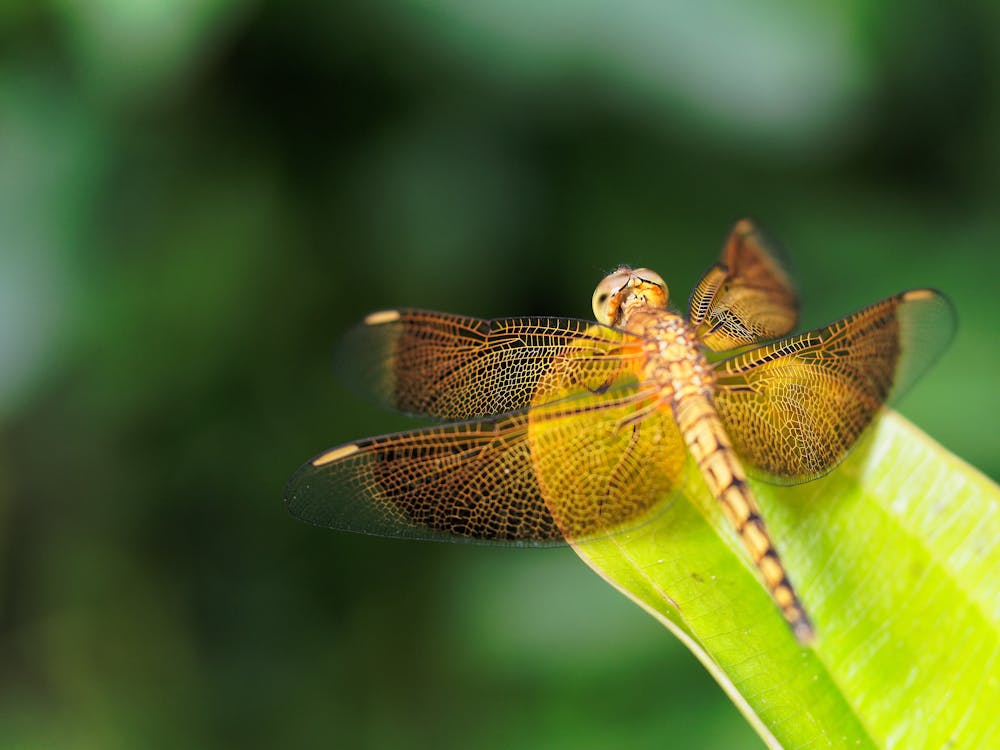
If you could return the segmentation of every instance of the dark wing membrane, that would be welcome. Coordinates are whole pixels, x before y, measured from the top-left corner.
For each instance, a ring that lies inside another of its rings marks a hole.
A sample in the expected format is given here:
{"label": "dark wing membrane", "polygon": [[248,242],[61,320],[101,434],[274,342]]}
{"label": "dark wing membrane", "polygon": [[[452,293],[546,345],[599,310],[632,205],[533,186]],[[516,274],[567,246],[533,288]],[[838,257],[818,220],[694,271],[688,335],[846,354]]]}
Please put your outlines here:
{"label": "dark wing membrane", "polygon": [[676,485],[686,454],[675,423],[656,409],[656,392],[639,392],[635,383],[599,394],[583,393],[518,414],[382,436],[334,448],[302,466],[286,487],[286,503],[293,516],[320,526],[391,537],[527,546],[544,546],[591,537],[639,519]]}
{"label": "dark wing membrane", "polygon": [[[348,334],[338,357],[347,379],[380,402],[404,412],[447,420],[462,420],[513,412],[527,407],[537,396],[538,381],[554,367],[560,367],[567,383],[585,385],[594,390],[606,387],[608,358],[625,363],[639,351],[635,344],[627,346],[623,332],[581,320],[550,317],[530,317],[487,320],[427,311],[402,309],[372,313]],[[573,365],[569,369],[563,361],[570,351]]]}
{"label": "dark wing membrane", "polygon": [[527,415],[520,415],[424,429],[376,437],[331,449],[300,468],[286,487],[286,506],[296,518],[324,527],[388,537],[540,546],[562,543],[563,538],[542,497],[532,468],[527,435]]}
{"label": "dark wing membrane", "polygon": [[748,219],[737,222],[730,234],[719,262],[708,271],[693,291],[689,303],[689,318],[702,344],[713,351],[726,351],[771,340],[789,333],[796,325],[798,313],[798,300],[791,280],[761,232]]}
{"label": "dark wing membrane", "polygon": [[746,461],[751,473],[772,482],[786,484],[808,481],[827,473],[842,460],[882,405],[904,393],[945,349],[954,333],[955,315],[949,300],[938,292],[924,289],[905,292],[884,300],[828,326],[734,356],[717,364],[716,406],[736,450]]}

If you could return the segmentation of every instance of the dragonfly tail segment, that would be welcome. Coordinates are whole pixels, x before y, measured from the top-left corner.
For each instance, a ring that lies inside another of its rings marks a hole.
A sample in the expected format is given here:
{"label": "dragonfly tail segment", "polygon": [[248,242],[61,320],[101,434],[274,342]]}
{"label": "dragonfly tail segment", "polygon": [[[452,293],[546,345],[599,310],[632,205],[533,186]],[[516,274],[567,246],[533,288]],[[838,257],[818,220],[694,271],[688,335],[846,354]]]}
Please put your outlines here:
{"label": "dragonfly tail segment", "polygon": [[812,643],[815,634],[812,624],[787,575],[785,568],[762,519],[759,507],[747,483],[745,474],[711,402],[706,397],[690,396],[680,400],[676,407],[676,416],[683,436],[713,496],[719,501],[725,514],[738,533],[751,558],[758,569],[771,595],[799,642],[805,645]]}

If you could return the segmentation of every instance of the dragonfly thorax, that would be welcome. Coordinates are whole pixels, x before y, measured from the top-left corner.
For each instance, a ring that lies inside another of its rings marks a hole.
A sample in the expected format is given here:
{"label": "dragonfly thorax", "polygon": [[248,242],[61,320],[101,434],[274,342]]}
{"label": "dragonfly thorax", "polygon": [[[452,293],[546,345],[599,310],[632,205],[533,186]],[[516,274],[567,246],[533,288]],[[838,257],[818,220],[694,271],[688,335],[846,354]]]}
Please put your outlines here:
{"label": "dragonfly thorax", "polygon": [[661,276],[652,270],[644,268],[634,269],[627,266],[620,266],[617,270],[605,277],[600,283],[595,291],[592,302],[595,317],[601,324],[620,326],[630,310],[636,308],[666,309],[669,298],[668,288]]}
{"label": "dragonfly thorax", "polygon": [[698,394],[710,399],[714,384],[714,372],[697,341],[694,329],[680,315],[659,309],[637,309],[622,322],[625,329],[644,339],[644,361],[638,374],[642,381],[657,386],[663,399],[670,402],[692,394]]}

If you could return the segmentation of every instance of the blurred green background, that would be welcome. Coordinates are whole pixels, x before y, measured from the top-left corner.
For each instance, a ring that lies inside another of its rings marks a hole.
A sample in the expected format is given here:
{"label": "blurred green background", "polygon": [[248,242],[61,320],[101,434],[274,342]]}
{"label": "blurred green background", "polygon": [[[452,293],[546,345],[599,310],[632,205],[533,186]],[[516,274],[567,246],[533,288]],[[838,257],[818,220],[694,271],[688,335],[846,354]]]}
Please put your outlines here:
{"label": "blurred green background", "polygon": [[282,507],[282,484],[304,459],[339,442],[406,426],[406,420],[359,402],[332,377],[332,351],[341,331],[367,311],[388,306],[418,306],[484,316],[539,312],[589,317],[591,292],[603,273],[623,261],[660,270],[682,303],[737,218],[752,215],[787,248],[804,301],[804,325],[818,325],[903,288],[931,284],[951,294],[961,325],[952,349],[899,407],[941,443],[996,478],[1000,307],[1000,6],[990,0],[819,3],[712,1],[695,4],[430,0],[420,3],[251,2],[247,0],[4,0],[0,16],[0,746],[62,748],[256,747],[565,748],[760,747],[760,742],[694,659],[657,624],[594,576],[568,551],[519,551],[395,542],[318,530],[292,521]]}

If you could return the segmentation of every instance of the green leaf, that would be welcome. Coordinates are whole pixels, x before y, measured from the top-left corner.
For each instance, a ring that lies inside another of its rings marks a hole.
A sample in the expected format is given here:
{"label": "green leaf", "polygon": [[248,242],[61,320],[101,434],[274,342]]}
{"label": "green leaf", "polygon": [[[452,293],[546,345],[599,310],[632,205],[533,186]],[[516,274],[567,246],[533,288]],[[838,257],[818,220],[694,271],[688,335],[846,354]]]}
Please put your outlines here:
{"label": "green leaf", "polygon": [[975,748],[1000,747],[1000,498],[999,486],[934,442],[894,412],[884,412],[839,469],[817,481],[787,488],[753,483],[762,511],[791,576],[816,626],[817,638],[811,649],[798,645],[763,587],[733,531],[729,529],[699,477],[693,475],[685,495],[654,520],[633,530],[577,546],[577,553],[602,576],[654,616],[693,651],[771,748]]}

